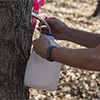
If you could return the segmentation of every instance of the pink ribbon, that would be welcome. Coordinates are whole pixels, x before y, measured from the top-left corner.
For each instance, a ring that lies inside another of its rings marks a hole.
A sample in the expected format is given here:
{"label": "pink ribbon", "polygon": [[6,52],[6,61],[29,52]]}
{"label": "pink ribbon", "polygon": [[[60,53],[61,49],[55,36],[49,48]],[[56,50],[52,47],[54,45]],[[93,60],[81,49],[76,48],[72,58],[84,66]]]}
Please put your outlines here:
{"label": "pink ribbon", "polygon": [[[39,14],[39,9],[45,4],[45,0],[40,0],[38,3],[38,0],[35,0],[34,11],[35,12],[38,14]],[[33,18],[33,32],[34,32],[37,20],[36,18]]]}

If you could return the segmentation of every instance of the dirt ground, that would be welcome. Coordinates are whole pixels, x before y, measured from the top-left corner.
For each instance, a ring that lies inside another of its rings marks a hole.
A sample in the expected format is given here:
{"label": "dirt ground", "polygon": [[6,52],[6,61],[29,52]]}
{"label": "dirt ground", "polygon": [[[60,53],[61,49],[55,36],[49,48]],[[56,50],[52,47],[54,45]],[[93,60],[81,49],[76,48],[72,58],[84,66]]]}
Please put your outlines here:
{"label": "dirt ground", "polygon": [[[29,89],[30,93],[30,99],[33,100],[100,100],[100,74],[99,72],[87,71],[82,70],[71,67],[66,65],[62,65],[62,68],[60,74],[60,79],[57,90],[52,92],[37,90],[31,88]],[[46,15],[49,16],[54,16],[60,19],[65,22],[68,26],[73,28],[82,30],[95,33],[100,33],[100,16],[99,16],[95,18],[91,17],[91,16],[95,9],[97,4],[97,1],[95,0],[47,0],[47,4],[43,7],[41,8],[40,12],[40,16]],[[57,40],[57,42],[60,46],[68,48],[85,48],[81,46],[70,42],[68,41],[63,41]],[[38,34],[37,29],[35,32],[35,35]]]}

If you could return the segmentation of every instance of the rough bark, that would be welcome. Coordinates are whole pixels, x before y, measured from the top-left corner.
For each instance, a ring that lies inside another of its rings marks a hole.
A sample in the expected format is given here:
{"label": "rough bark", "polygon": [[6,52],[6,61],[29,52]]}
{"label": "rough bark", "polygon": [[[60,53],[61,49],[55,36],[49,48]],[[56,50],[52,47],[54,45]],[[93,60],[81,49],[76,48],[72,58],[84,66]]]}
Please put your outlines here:
{"label": "rough bark", "polygon": [[100,0],[98,0],[97,8],[96,9],[92,16],[95,17],[99,15],[100,15]]}
{"label": "rough bark", "polygon": [[24,86],[23,82],[25,69],[26,65],[30,52],[32,37],[32,25],[30,21],[30,17],[31,9],[33,5],[33,0],[0,0],[0,100],[12,100],[10,99],[17,100],[23,100],[28,98],[28,89]]}

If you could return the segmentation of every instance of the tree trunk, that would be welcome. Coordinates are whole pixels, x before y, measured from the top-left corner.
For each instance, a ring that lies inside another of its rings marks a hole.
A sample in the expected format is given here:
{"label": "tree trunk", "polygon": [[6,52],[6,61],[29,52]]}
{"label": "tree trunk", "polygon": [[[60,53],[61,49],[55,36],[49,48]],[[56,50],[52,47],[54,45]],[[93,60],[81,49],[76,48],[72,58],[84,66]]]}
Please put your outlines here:
{"label": "tree trunk", "polygon": [[30,52],[31,45],[32,39],[32,25],[30,19],[31,9],[33,5],[33,0],[0,0],[0,100],[9,100],[13,99],[14,100],[19,100],[17,99],[23,100],[28,98],[28,88],[25,87],[23,83],[25,69],[26,65]]}
{"label": "tree trunk", "polygon": [[99,15],[100,15],[100,0],[98,0],[97,8],[96,9],[92,16],[95,17]]}

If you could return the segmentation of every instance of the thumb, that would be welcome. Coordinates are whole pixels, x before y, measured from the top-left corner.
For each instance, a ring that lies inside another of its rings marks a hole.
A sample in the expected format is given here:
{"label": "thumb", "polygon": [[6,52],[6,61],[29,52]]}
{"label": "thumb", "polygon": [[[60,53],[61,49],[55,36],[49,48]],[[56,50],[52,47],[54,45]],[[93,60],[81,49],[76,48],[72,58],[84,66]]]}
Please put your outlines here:
{"label": "thumb", "polygon": [[49,24],[54,24],[55,23],[55,19],[57,18],[53,17],[47,17],[46,19],[45,17],[45,21]]}

